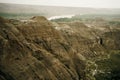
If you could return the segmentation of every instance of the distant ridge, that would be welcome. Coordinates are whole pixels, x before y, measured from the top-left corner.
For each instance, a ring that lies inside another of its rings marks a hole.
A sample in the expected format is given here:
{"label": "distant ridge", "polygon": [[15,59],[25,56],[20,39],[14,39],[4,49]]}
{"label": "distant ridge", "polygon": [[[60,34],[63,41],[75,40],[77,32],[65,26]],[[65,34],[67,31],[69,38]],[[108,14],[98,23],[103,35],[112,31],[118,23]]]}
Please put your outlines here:
{"label": "distant ridge", "polygon": [[79,7],[69,7],[53,6],[47,6],[31,5],[18,4],[0,3],[0,16],[6,14],[4,13],[9,14],[16,14],[21,15],[23,14],[27,16],[29,15],[31,16],[38,15],[48,17],[61,15],[65,15],[78,14],[120,14],[120,9],[118,8],[119,9],[114,9],[100,8],[101,9],[97,8],[93,8]]}

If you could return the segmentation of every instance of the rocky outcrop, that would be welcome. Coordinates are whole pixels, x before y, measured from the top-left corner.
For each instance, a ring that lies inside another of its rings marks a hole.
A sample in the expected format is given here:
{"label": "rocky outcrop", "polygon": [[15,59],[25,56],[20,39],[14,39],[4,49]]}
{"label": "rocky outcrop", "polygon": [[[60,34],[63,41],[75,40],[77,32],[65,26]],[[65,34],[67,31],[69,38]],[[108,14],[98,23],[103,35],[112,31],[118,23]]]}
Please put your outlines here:
{"label": "rocky outcrop", "polygon": [[20,22],[22,21],[17,21],[17,24],[14,24],[13,20],[11,21],[7,19],[1,18],[0,19],[0,79],[5,80],[90,80],[88,75],[89,75],[87,71],[87,64],[88,60],[92,60],[106,54],[106,51],[103,45],[99,44],[96,40],[96,35],[92,34],[92,30],[87,27],[82,23],[77,22],[69,23],[56,23],[54,24],[46,19],[46,18],[42,17],[38,16],[40,17],[34,17],[30,19],[33,21]]}

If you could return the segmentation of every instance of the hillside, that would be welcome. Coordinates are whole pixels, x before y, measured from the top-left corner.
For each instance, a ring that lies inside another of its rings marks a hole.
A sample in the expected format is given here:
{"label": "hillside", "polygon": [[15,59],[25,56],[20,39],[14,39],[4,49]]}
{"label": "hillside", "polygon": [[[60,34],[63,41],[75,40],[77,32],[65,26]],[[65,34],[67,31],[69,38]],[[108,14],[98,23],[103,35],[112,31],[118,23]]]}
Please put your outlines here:
{"label": "hillside", "polygon": [[[98,78],[98,77],[102,77],[103,73],[100,73],[99,69],[97,69],[96,62],[107,59],[110,59],[106,57],[109,56],[111,51],[116,51],[117,55],[120,48],[120,46],[118,46],[120,41],[120,30],[118,29],[108,30],[107,32],[99,30],[99,27],[98,29],[92,28],[87,27],[84,23],[80,22],[61,22],[59,23],[48,21],[45,17],[41,16],[35,16],[26,21],[22,22],[22,21],[0,17],[0,80],[94,80]],[[118,70],[118,74],[116,77],[110,78],[112,79],[119,80],[119,72]],[[98,76],[96,72],[97,70],[99,73]],[[105,77],[105,80],[110,80]],[[103,62],[100,62],[99,66]],[[105,74],[107,72],[103,70]],[[116,75],[115,72],[114,75]],[[107,77],[109,76],[108,74]]]}

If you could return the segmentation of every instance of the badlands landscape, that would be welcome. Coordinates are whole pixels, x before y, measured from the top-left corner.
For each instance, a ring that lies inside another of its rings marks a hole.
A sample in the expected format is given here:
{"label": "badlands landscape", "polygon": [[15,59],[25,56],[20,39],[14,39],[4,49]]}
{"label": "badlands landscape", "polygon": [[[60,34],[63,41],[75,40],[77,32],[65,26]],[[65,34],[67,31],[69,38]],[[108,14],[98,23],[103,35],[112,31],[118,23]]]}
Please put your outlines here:
{"label": "badlands landscape", "polygon": [[[64,12],[64,13],[57,14],[59,13],[54,14],[55,12],[49,14],[49,13],[42,15],[37,13],[37,15],[33,14],[28,17],[24,17],[25,15],[18,16],[14,14],[19,14],[19,12],[15,13],[8,7],[0,6],[2,10],[0,13],[1,14],[0,21],[0,80],[120,80],[120,15],[111,13],[108,15],[105,14],[104,9],[102,10],[104,14],[97,14],[97,11],[93,11],[93,9],[89,11],[86,9],[83,11],[88,11],[81,14],[81,8],[73,8],[79,13],[75,14],[74,11],[70,10],[69,13]],[[70,17],[61,17],[52,19],[52,17],[57,16],[57,15],[58,14],[58,16],[65,15],[73,15],[74,13],[74,16]],[[11,4],[1,4],[4,5],[11,6]],[[91,15],[86,14],[87,12],[91,12]],[[61,10],[63,10],[67,8],[61,8]],[[109,10],[114,12],[117,10]],[[27,15],[29,14],[27,13],[23,13]],[[17,5],[18,7],[21,5]],[[67,10],[70,9],[68,7]],[[2,14],[7,13],[4,15]],[[16,9],[17,11],[17,6]],[[26,8],[21,8],[24,9]]]}

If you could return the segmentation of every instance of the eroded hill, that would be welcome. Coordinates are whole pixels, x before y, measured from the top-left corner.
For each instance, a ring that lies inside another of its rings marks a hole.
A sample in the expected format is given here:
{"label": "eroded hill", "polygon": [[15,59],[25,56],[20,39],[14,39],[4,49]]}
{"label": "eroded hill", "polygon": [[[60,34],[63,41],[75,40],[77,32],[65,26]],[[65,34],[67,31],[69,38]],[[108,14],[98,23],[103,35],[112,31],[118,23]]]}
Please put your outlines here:
{"label": "eroded hill", "polygon": [[100,60],[106,58],[106,55],[108,55],[110,50],[119,50],[120,48],[120,42],[120,37],[119,33],[120,33],[119,29],[108,30],[107,32],[103,31],[103,33],[101,30],[87,27],[87,26],[80,22],[72,22],[58,23],[49,21],[44,17],[40,16],[36,16],[28,20],[24,21],[9,19],[5,19],[1,17],[0,18],[0,79],[5,80],[93,80],[95,79],[94,75],[96,74],[96,65],[95,61]]}

